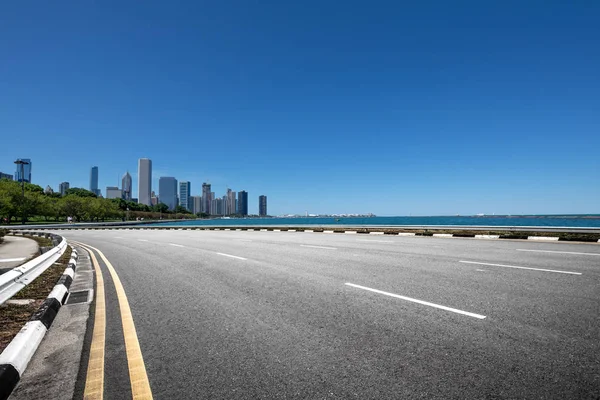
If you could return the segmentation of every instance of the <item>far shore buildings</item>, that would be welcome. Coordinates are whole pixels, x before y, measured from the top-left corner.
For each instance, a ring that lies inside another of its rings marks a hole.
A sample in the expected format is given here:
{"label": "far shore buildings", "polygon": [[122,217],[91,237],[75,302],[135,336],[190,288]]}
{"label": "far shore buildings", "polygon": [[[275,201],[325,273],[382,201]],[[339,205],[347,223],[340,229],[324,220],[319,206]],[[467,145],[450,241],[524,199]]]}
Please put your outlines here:
{"label": "far shore buildings", "polygon": [[152,205],[151,201],[152,181],[152,161],[147,158],[140,158],[138,161],[138,203],[148,205],[148,206]]}
{"label": "far shore buildings", "polygon": [[12,174],[8,174],[1,172],[0,173],[0,179],[7,179],[12,181],[13,180],[13,176]]}

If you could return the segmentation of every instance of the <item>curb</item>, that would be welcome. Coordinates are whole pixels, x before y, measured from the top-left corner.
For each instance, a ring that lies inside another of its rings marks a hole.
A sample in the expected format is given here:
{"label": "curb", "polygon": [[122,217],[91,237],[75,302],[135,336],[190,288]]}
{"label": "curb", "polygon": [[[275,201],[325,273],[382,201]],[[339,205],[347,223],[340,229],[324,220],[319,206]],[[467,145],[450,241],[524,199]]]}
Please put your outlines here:
{"label": "curb", "polygon": [[[582,232],[563,232],[557,231],[558,236],[536,236],[531,234],[537,232],[533,229],[525,229],[519,230],[515,228],[507,229],[500,229],[503,233],[493,232],[495,227],[489,227],[494,234],[477,234],[473,232],[463,233],[458,229],[450,229],[460,231],[454,233],[434,233],[442,228],[424,229],[424,232],[403,232],[404,227],[391,229],[384,231],[380,228],[371,227],[363,228],[351,227],[347,228],[317,227],[312,228],[302,227],[284,227],[278,226],[268,227],[262,226],[246,226],[242,227],[236,226],[228,227],[196,226],[179,228],[166,226],[162,227],[124,227],[76,227],[72,228],[50,227],[41,228],[38,230],[121,230],[193,230],[243,231],[298,232],[334,234],[362,234],[400,236],[412,236],[446,238],[470,238],[492,240],[512,239],[545,242],[575,242],[600,243],[600,233],[592,232],[588,233]],[[12,230],[13,234],[28,233],[17,230]],[[474,230],[480,230],[481,226]]]}
{"label": "curb", "polygon": [[52,324],[58,312],[68,296],[70,286],[74,277],[78,256],[76,250],[72,248],[71,258],[67,267],[49,294],[40,307],[4,350],[0,355],[0,400],[6,400],[15,388],[26,369],[28,364],[35,353],[46,333]]}

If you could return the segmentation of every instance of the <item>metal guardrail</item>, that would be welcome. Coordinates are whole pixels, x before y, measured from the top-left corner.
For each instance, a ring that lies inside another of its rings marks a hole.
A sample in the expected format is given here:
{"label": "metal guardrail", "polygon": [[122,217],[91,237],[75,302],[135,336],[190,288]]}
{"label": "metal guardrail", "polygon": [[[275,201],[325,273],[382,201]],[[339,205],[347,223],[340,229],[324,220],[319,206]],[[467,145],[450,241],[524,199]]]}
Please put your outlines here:
{"label": "metal guardrail", "polygon": [[50,249],[41,255],[30,261],[1,275],[0,276],[0,305],[4,303],[34,280],[60,258],[65,251],[67,246],[67,242],[65,238],[57,235],[53,235],[53,240],[59,237],[60,241],[55,247]]}

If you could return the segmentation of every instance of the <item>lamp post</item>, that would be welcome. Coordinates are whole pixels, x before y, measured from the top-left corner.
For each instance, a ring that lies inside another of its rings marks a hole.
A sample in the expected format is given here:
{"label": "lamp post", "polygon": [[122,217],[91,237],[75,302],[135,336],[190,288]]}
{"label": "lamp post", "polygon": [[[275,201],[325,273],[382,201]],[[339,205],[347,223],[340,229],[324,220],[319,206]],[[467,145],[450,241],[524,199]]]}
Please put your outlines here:
{"label": "lamp post", "polygon": [[14,162],[14,163],[18,165],[20,165],[21,169],[20,178],[22,185],[22,224],[25,224],[26,220],[25,207],[25,198],[24,185],[25,181],[24,176],[24,165],[29,165],[29,162],[19,159]]}

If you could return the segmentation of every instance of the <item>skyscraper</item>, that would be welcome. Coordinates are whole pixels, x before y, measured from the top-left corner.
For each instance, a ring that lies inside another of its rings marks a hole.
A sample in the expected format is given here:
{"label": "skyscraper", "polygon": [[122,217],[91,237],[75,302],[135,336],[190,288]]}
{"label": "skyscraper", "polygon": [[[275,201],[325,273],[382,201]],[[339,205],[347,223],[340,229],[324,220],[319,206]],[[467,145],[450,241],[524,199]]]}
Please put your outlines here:
{"label": "skyscraper", "polygon": [[177,180],[173,177],[159,177],[159,201],[167,205],[170,210],[175,210],[177,203]]}
{"label": "skyscraper", "polygon": [[247,216],[248,214],[248,193],[243,190],[238,192],[238,206],[237,213],[243,216]]}
{"label": "skyscraper", "polygon": [[122,198],[122,190],[117,187],[113,186],[109,186],[107,187],[106,188],[106,198],[109,199],[118,199]]}
{"label": "skyscraper", "polygon": [[211,214],[211,184],[203,183],[202,186],[202,212],[206,213],[207,214]]}
{"label": "skyscraper", "polygon": [[267,216],[267,197],[266,195],[263,195],[259,196],[259,216]]}
{"label": "skyscraper", "polygon": [[97,166],[93,166],[91,169],[90,176],[90,191],[97,195],[100,195],[100,192],[98,188],[98,177],[99,173],[98,168]]}
{"label": "skyscraper", "polygon": [[122,180],[122,187],[123,199],[127,200],[127,201],[131,200],[132,196],[132,180],[131,176],[128,171],[127,171],[125,175],[123,175]]}
{"label": "skyscraper", "polygon": [[31,159],[21,158],[16,161],[21,161],[26,164],[17,164],[16,167],[15,180],[19,182],[25,181],[26,182],[31,183],[31,176],[32,164]]}
{"label": "skyscraper", "polygon": [[236,193],[230,189],[227,189],[227,202],[225,215],[231,215],[236,213],[235,204],[235,197]]}
{"label": "skyscraper", "polygon": [[192,205],[190,199],[191,187],[191,183],[188,181],[182,181],[180,182],[179,183],[179,199],[180,205],[189,211],[192,211]]}
{"label": "skyscraper", "polygon": [[152,161],[147,158],[140,158],[138,161],[138,203],[147,205],[151,206],[152,175]]}
{"label": "skyscraper", "polygon": [[198,214],[202,212],[202,197],[200,196],[190,196],[190,204],[192,208],[191,211],[194,214]]}
{"label": "skyscraper", "polygon": [[68,190],[70,185],[69,182],[61,182],[59,186],[59,191],[62,197],[66,195],[66,191]]}

